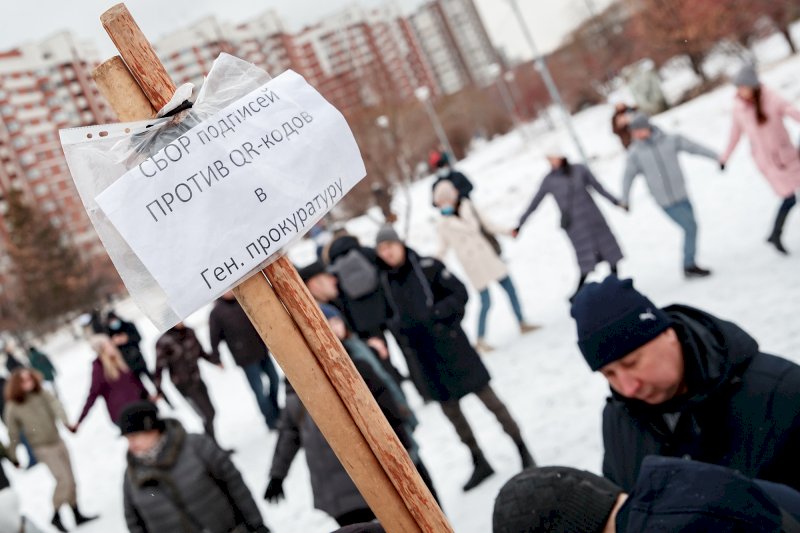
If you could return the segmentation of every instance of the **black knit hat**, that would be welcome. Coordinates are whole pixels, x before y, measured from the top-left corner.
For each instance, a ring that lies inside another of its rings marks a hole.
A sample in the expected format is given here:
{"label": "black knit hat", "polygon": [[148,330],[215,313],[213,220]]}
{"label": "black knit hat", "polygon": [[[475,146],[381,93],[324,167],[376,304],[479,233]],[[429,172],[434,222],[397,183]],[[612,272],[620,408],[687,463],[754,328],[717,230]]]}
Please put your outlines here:
{"label": "black knit hat", "polygon": [[165,428],[164,422],[159,416],[156,405],[148,401],[140,401],[129,405],[123,410],[119,418],[118,424],[122,435],[126,435],[139,432],[156,430],[163,432]]}
{"label": "black knit hat", "polygon": [[658,336],[672,325],[668,316],[634,288],[632,280],[620,280],[614,275],[608,277],[601,283],[591,283],[584,286],[576,296],[572,304],[571,315],[576,321],[579,348],[590,367],[594,372],[612,362],[624,357]]}
{"label": "black knit hat", "polygon": [[496,499],[493,516],[493,533],[547,532],[552,533],[601,533],[622,489],[606,479],[591,473],[567,467],[543,467],[526,470],[510,479],[503,487]]}
{"label": "black knit hat", "polygon": [[309,280],[318,275],[326,272],[326,266],[320,261],[318,260],[306,266],[301,268],[297,268],[299,274],[302,280],[307,283]]}

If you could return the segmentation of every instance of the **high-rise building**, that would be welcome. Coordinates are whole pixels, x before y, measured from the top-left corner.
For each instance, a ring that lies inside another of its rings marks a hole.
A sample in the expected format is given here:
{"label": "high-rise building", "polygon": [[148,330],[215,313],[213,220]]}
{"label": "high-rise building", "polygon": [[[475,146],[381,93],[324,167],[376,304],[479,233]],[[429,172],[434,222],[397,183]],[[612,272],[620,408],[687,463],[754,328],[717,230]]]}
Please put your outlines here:
{"label": "high-rise building", "polygon": [[222,51],[242,58],[263,68],[273,76],[294,65],[302,54],[297,50],[292,36],[285,31],[281,20],[274,11],[268,10],[250,21],[237,25],[221,22],[211,15],[202,19],[155,42],[154,46],[162,61],[177,84],[191,82],[199,87],[211,68],[213,62]]}
{"label": "high-rise building", "polygon": [[91,71],[97,64],[97,54],[89,43],[77,40],[67,31],[38,42],[25,44],[13,49],[0,52],[0,257],[0,285],[9,271],[8,254],[2,252],[7,248],[8,230],[4,216],[7,211],[6,196],[11,189],[20,191],[25,199],[38,205],[66,238],[71,239],[86,259],[105,256],[105,252],[86,214],[67,167],[59,141],[58,129],[113,122],[113,113],[100,95],[91,78]]}
{"label": "high-rise building", "polygon": [[490,65],[498,62],[499,58],[492,44],[482,20],[473,0],[435,0],[424,5],[408,18],[415,31],[418,42],[423,50],[442,92],[449,94],[459,91],[469,85],[485,86],[493,81]]}
{"label": "high-rise building", "polygon": [[271,10],[239,25],[220,22],[214,17],[207,17],[156,42],[155,47],[167,69],[178,84],[190,81],[199,86],[219,52],[227,52],[249,61],[276,75],[290,68],[301,74],[337,107],[345,111],[361,107],[411,100],[417,87],[427,86],[433,95],[454,93],[470,85],[485,85],[492,82],[490,65],[499,61],[473,0],[436,0],[423,6],[409,17],[404,16],[395,3],[369,9],[353,5],[332,14],[294,34],[288,32],[277,14]]}
{"label": "high-rise building", "polygon": [[326,18],[323,22],[304,30],[297,38],[298,42],[309,44],[319,60],[322,72],[319,87],[322,93],[343,109],[374,105],[411,99],[415,88],[425,84],[438,93],[438,85],[411,28],[399,10],[393,6],[388,5],[375,9],[366,9],[356,6],[352,6]]}
{"label": "high-rise building", "polygon": [[415,87],[426,85],[438,93],[438,84],[409,23],[396,8],[388,7],[369,9],[352,6],[326,17],[323,21],[307,27],[295,34],[289,34],[274,11],[268,11],[250,21],[235,26],[207,17],[156,42],[155,47],[167,69],[177,83],[192,82],[199,86],[219,52],[225,51],[255,64],[275,76],[290,68],[301,74],[337,107],[343,110],[378,104],[389,98],[404,100],[412,98]]}

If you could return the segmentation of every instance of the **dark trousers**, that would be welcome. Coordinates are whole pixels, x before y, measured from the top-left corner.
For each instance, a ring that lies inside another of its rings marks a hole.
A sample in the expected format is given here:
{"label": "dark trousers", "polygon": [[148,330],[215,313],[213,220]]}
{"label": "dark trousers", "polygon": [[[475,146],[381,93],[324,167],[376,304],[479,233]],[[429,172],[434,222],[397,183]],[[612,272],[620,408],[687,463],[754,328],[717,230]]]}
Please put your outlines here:
{"label": "dark trousers", "polygon": [[[269,355],[258,362],[241,367],[244,371],[249,384],[255,396],[261,412],[266,422],[267,426],[271,429],[276,429],[280,413],[280,409],[278,403],[278,395],[279,379],[274,365]],[[269,380],[269,390],[268,394],[265,392],[262,378],[262,374],[266,374]]]}
{"label": "dark trousers", "polygon": [[215,440],[214,422],[215,414],[215,409],[210,399],[206,385],[201,380],[196,383],[184,386],[176,387],[180,393],[187,401],[203,422],[205,433]]}
{"label": "dark trousers", "polygon": [[[476,393],[477,397],[496,418],[506,433],[511,437],[515,444],[519,445],[523,442],[520,429],[505,405],[497,396],[491,387],[488,385]],[[482,454],[475,436],[457,400],[449,400],[441,403],[442,410],[453,425],[460,439],[470,450],[474,457]]]}

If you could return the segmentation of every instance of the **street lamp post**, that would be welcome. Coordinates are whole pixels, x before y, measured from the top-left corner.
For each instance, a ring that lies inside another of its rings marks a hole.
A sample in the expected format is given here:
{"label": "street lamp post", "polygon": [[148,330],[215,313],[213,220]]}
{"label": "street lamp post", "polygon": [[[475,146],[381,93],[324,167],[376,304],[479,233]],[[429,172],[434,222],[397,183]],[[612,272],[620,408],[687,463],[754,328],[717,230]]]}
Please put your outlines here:
{"label": "street lamp post", "polygon": [[416,88],[414,93],[416,97],[424,106],[433,126],[440,143],[446,150],[452,166],[457,163],[457,159],[448,139],[445,131],[441,123],[430,98],[430,90],[426,85]]}
{"label": "street lamp post", "polygon": [[560,111],[566,128],[575,145],[584,164],[588,164],[588,160],[582,145],[574,129],[570,115],[565,106],[548,68],[536,45],[531,32],[523,16],[519,5],[518,0],[509,0],[510,5],[514,11],[524,35],[533,52],[535,60],[535,68],[541,75],[552,100],[556,104]]}
{"label": "street lamp post", "polygon": [[507,112],[511,118],[515,128],[519,129],[521,126],[521,122],[507,84],[505,76],[502,73],[502,67],[497,63],[493,63],[488,66],[488,74],[493,80],[498,89],[502,100]]}

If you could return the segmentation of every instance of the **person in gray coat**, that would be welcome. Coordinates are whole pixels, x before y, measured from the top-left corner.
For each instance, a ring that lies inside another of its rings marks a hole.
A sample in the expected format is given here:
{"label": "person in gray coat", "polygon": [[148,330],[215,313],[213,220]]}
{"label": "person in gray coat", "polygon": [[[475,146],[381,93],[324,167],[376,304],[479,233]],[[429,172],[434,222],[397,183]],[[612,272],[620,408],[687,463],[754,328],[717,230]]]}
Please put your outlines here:
{"label": "person in gray coat", "polygon": [[512,233],[515,238],[524,224],[537,208],[546,195],[552,194],[561,212],[561,227],[566,231],[575,251],[580,271],[579,283],[575,295],[580,290],[588,276],[600,262],[606,261],[610,266],[612,273],[617,273],[617,264],[624,257],[612,232],[590,194],[591,188],[613,204],[624,208],[623,204],[603,187],[587,166],[580,164],[571,164],[560,147],[552,147],[546,155],[553,170],[544,179],[539,190],[522,216],[517,227]]}
{"label": "person in gray coat", "polygon": [[667,134],[651,125],[648,116],[639,113],[631,120],[630,127],[634,141],[629,150],[623,181],[623,196],[622,201],[625,206],[630,206],[630,191],[635,177],[642,173],[654,199],[669,217],[679,225],[685,233],[684,248],[684,275],[688,278],[709,276],[712,272],[697,265],[696,258],[697,225],[692,205],[689,199],[684,177],[678,156],[681,151],[706,157],[718,162],[720,157],[713,151],[678,134]]}
{"label": "person in gray coat", "polygon": [[246,533],[270,533],[251,494],[227,453],[220,449],[208,435],[188,434],[178,421],[159,418],[156,406],[150,402],[142,401],[126,407],[120,418],[120,429],[128,441],[129,449],[123,485],[124,510],[127,526],[131,533]]}

